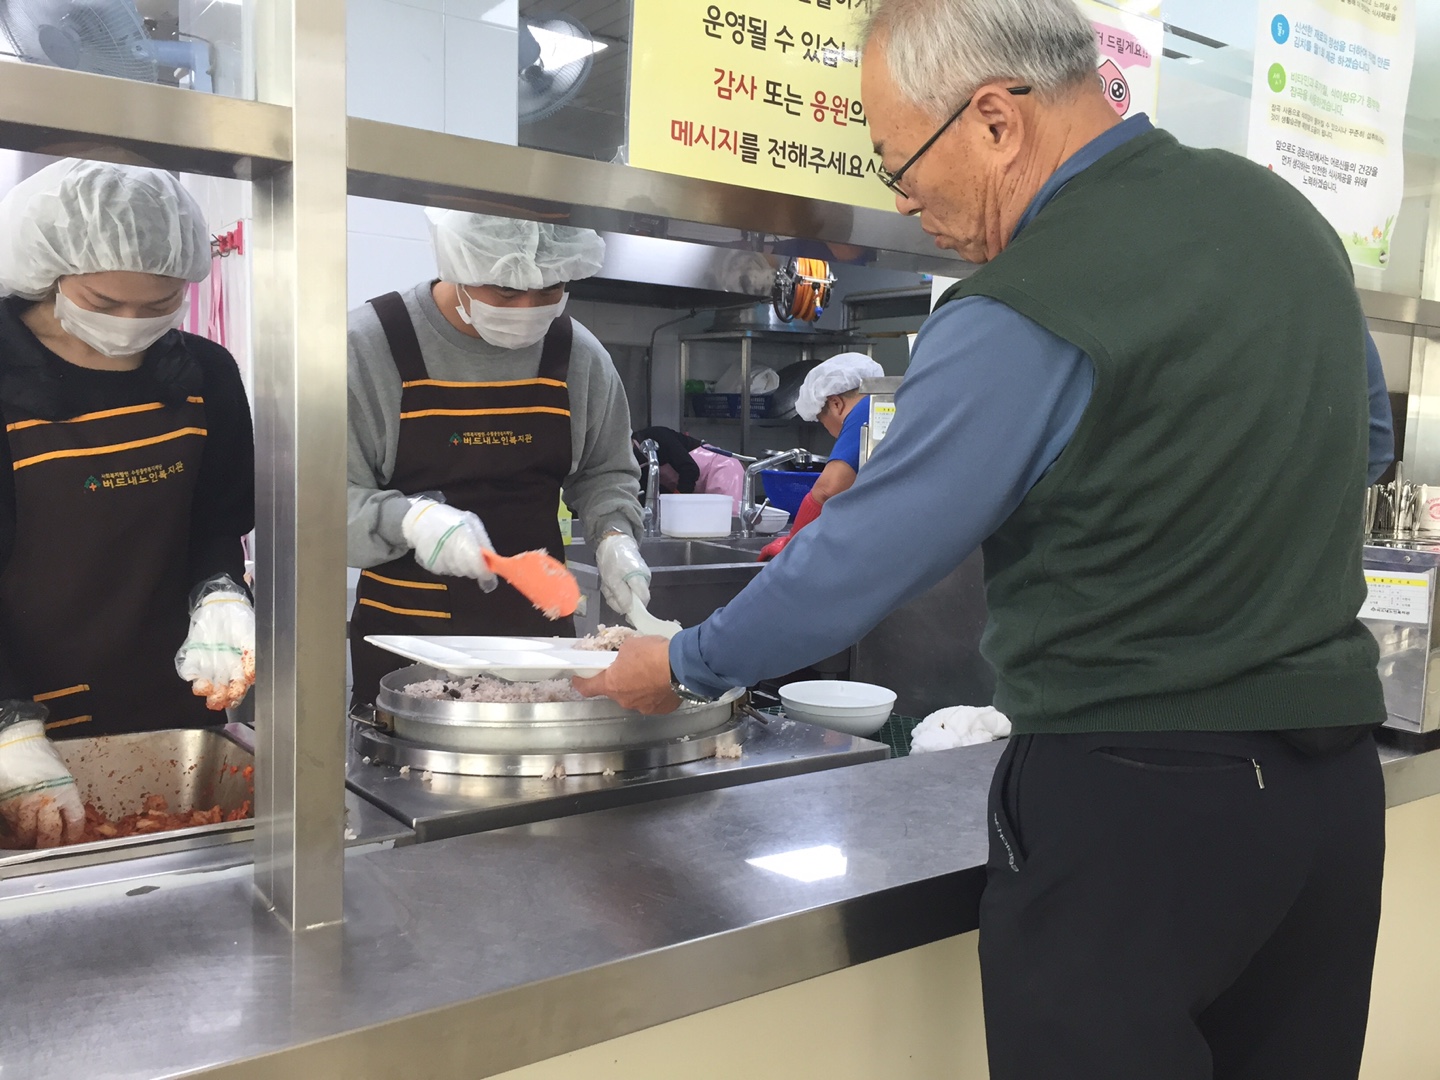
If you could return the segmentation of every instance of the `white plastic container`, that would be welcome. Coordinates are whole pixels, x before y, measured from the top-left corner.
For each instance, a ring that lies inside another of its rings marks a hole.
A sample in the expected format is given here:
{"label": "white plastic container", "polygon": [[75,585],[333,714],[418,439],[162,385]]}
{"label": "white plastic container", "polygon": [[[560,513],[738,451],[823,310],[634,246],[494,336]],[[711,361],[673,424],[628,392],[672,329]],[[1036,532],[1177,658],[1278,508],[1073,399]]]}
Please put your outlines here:
{"label": "white plastic container", "polygon": [[834,680],[816,680],[792,683],[780,688],[779,693],[787,716],[793,719],[811,723],[844,733],[864,737],[879,731],[890,717],[897,698],[896,692],[874,684]]}
{"label": "white plastic container", "polygon": [[660,524],[663,535],[679,538],[705,538],[728,537],[730,533],[733,499],[727,494],[661,494],[660,499]]}

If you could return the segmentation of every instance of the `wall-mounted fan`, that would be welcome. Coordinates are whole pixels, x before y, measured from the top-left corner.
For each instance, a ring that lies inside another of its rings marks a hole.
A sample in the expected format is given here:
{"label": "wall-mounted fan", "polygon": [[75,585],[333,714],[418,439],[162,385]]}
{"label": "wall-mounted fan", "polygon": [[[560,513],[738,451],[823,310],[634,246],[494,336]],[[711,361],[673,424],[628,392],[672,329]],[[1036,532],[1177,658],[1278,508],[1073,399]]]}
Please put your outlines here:
{"label": "wall-mounted fan", "polygon": [[519,26],[519,66],[518,117],[520,123],[532,123],[548,118],[575,98],[593,67],[595,53],[605,48],[605,44],[596,42],[583,24],[566,15],[534,18],[521,18]]}
{"label": "wall-mounted fan", "polygon": [[29,62],[140,81],[158,82],[161,69],[183,69],[192,73],[194,89],[208,92],[212,89],[209,47],[200,41],[160,41],[149,38],[132,0],[0,0],[0,31],[18,57]]}

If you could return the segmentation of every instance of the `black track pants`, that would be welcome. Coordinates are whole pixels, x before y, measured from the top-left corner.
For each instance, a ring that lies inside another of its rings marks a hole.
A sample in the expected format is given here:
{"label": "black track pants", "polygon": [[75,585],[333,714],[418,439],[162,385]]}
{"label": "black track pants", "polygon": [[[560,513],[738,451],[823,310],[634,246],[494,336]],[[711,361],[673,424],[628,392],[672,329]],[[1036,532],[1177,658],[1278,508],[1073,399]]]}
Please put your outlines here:
{"label": "black track pants", "polygon": [[980,906],[980,948],[991,1080],[1355,1080],[1363,1047],[1379,912],[1384,843],[1384,792],[1375,745],[1368,735],[1347,749],[1310,757],[1273,734],[1146,733],[1016,736],[1001,758],[990,792],[988,885]]}

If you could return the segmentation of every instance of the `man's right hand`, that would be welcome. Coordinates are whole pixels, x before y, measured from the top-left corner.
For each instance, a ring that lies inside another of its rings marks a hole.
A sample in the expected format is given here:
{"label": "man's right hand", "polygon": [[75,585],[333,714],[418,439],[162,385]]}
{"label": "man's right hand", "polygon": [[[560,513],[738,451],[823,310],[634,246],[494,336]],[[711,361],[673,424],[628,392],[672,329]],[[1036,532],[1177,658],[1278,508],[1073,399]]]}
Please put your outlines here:
{"label": "man's right hand", "polygon": [[497,579],[485,565],[481,552],[494,549],[478,516],[427,498],[411,498],[411,507],[402,522],[404,537],[413,550],[417,562],[424,568],[438,575],[474,578],[486,592],[496,587]]}
{"label": "man's right hand", "polygon": [[2,701],[0,707],[0,769],[0,813],[10,833],[5,842],[21,848],[49,848],[82,840],[85,821],[84,809],[74,779],[45,733],[44,720],[49,711],[33,702]]}

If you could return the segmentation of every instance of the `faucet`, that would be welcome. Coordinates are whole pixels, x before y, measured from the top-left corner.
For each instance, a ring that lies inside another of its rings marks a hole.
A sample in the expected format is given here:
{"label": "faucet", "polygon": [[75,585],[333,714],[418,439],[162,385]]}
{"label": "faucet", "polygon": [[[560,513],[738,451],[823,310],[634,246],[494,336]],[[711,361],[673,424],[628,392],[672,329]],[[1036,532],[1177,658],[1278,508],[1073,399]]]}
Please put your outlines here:
{"label": "faucet", "polygon": [[642,509],[644,538],[660,537],[659,471],[658,444],[654,439],[646,439],[639,445],[647,460],[647,473],[645,499],[645,504]]}
{"label": "faucet", "polygon": [[746,468],[740,515],[742,537],[750,538],[755,536],[755,527],[763,510],[756,506],[754,495],[755,481],[762,471],[792,462],[803,465],[811,464],[812,456],[808,451],[797,448],[764,458],[751,464]]}

